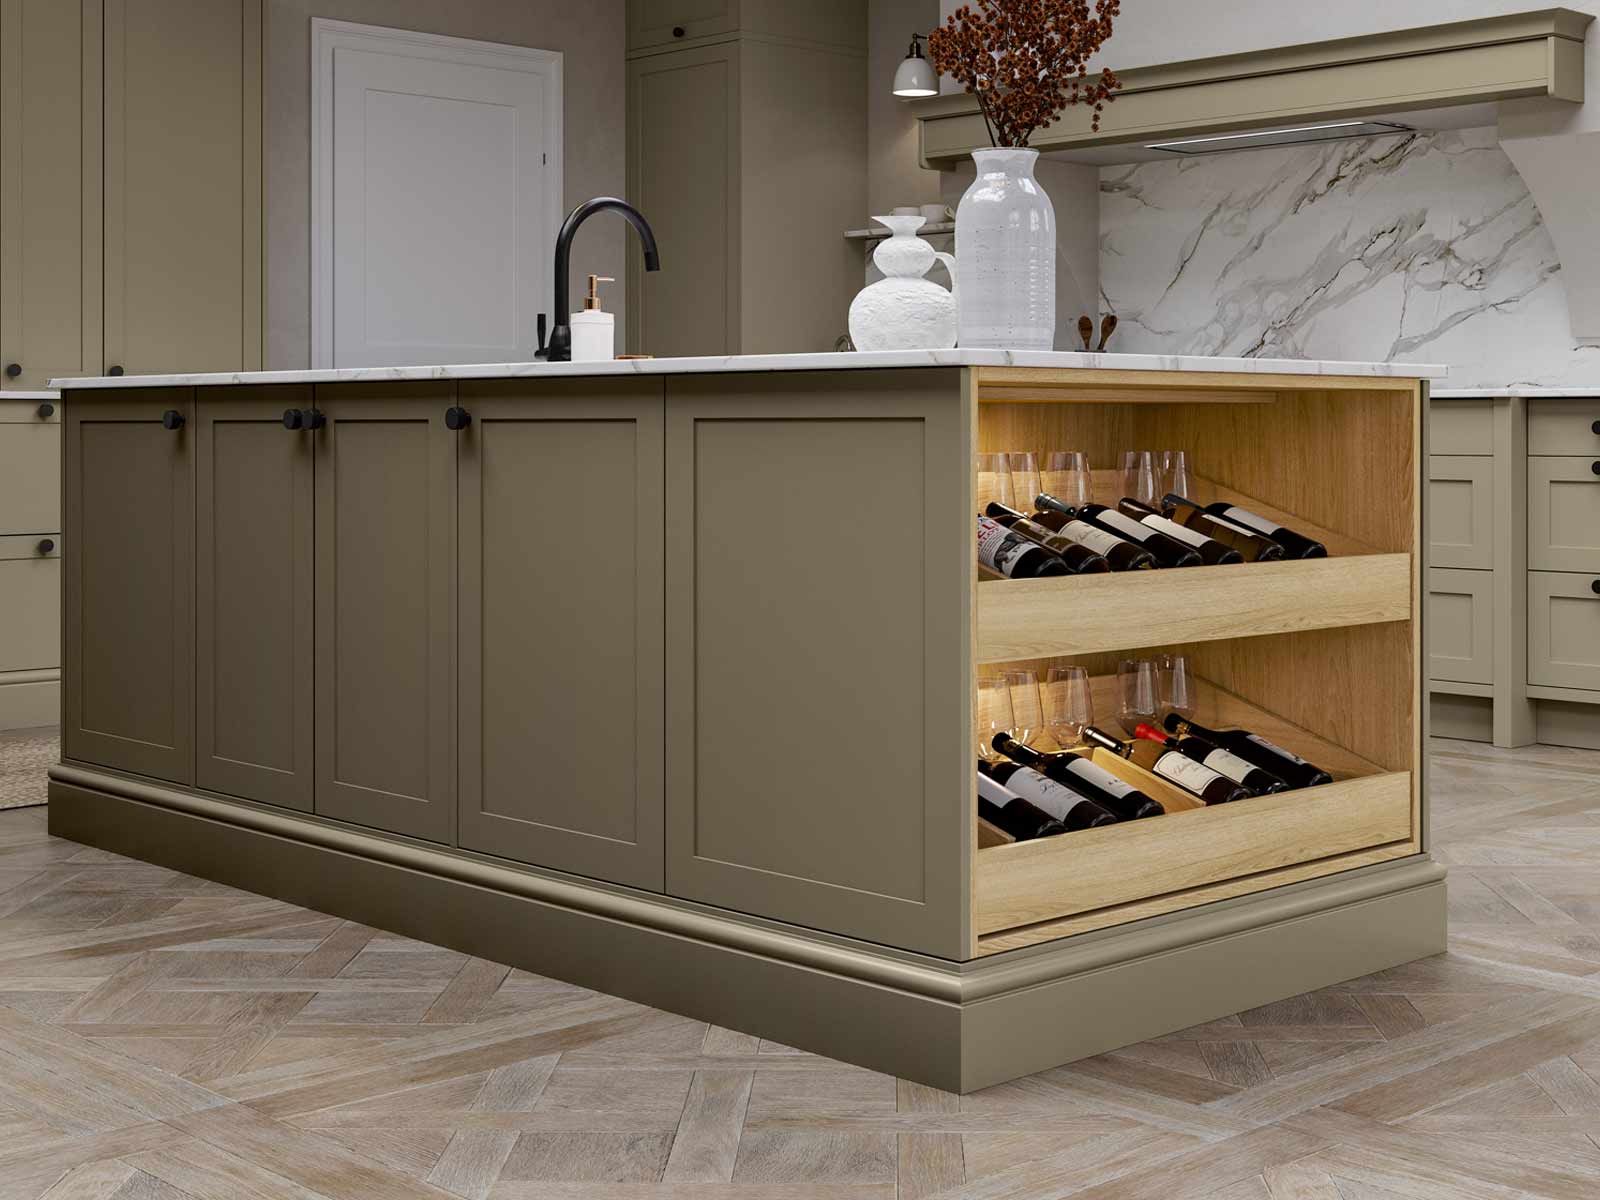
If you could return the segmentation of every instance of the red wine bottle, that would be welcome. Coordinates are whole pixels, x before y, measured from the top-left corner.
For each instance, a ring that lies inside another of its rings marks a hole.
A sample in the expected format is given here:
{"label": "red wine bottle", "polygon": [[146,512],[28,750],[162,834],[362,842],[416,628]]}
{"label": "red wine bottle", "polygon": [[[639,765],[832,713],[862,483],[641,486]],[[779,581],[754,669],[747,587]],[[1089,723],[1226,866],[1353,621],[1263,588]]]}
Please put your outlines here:
{"label": "red wine bottle", "polygon": [[982,818],[1020,841],[1056,835],[1067,831],[1062,823],[1027,800],[986,775],[980,770],[978,777],[978,812]]}
{"label": "red wine bottle", "polygon": [[1182,736],[1194,735],[1232,752],[1239,757],[1264,769],[1284,780],[1291,789],[1333,783],[1331,774],[1266,739],[1242,729],[1212,730],[1186,720],[1176,713],[1169,713],[1164,723],[1167,730]]}
{"label": "red wine bottle", "polygon": [[1092,799],[1016,762],[992,763],[980,760],[979,769],[984,775],[1027,800],[1060,822],[1069,832],[1117,823],[1116,815]]}
{"label": "red wine bottle", "polygon": [[1281,545],[1289,559],[1298,559],[1327,557],[1327,550],[1324,544],[1240,506],[1220,501],[1204,507],[1206,511],[1234,524],[1260,534]]}
{"label": "red wine bottle", "polygon": [[1097,504],[1087,504],[1077,511],[1079,517],[1097,527],[1138,543],[1154,556],[1161,567],[1174,568],[1202,565],[1203,560],[1195,549],[1116,510]]}
{"label": "red wine bottle", "polygon": [[1201,799],[1208,805],[1226,803],[1248,798],[1250,794],[1246,789],[1208,767],[1175,750],[1170,750],[1139,739],[1123,740],[1091,726],[1082,730],[1085,741],[1127,758],[1154,774]]}
{"label": "red wine bottle", "polygon": [[1212,538],[1168,519],[1157,509],[1134,498],[1126,497],[1118,503],[1118,510],[1123,514],[1194,549],[1206,565],[1234,564],[1244,562],[1243,556],[1239,551]]}
{"label": "red wine bottle", "polygon": [[[1159,565],[1153,555],[1138,544],[1093,526],[1077,518],[1070,508],[1046,494],[1042,494],[1034,501],[1038,509],[1030,519],[1042,527],[1078,543],[1103,556],[1113,571],[1155,569]],[[1042,503],[1046,501],[1061,507],[1054,508]]]}
{"label": "red wine bottle", "polygon": [[986,507],[986,515],[1001,525],[1059,555],[1073,574],[1104,573],[1110,571],[1110,565],[1104,557],[1086,546],[1035,523],[1021,513],[997,502],[990,502]]}
{"label": "red wine bottle", "polygon": [[1046,755],[1019,743],[1002,733],[993,738],[993,747],[1011,759],[1072,790],[1088,797],[1121,819],[1128,820],[1163,815],[1166,809],[1159,802],[1095,763],[1086,755],[1067,752]]}
{"label": "red wine bottle", "polygon": [[1288,784],[1280,778],[1240,758],[1229,751],[1195,736],[1174,737],[1148,724],[1140,723],[1135,730],[1135,736],[1146,739],[1178,752],[1206,766],[1250,791],[1254,795],[1268,795],[1288,790]]}
{"label": "red wine bottle", "polygon": [[1168,494],[1162,501],[1164,513],[1169,519],[1236,549],[1247,562],[1283,560],[1287,555],[1281,545],[1244,527],[1215,516],[1186,498],[1175,494]]}
{"label": "red wine bottle", "polygon": [[987,517],[978,516],[978,558],[982,565],[1005,577],[1018,579],[1066,575],[1070,573],[1068,566],[1058,555],[1014,533]]}

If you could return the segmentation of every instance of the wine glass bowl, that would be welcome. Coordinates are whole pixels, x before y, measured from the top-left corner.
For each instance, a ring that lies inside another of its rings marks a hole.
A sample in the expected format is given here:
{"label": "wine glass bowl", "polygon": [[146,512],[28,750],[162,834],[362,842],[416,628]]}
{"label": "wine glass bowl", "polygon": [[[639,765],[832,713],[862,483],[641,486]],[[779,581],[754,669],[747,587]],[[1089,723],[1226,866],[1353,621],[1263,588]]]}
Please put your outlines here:
{"label": "wine glass bowl", "polygon": [[1074,451],[1054,451],[1045,455],[1040,474],[1042,490],[1076,509],[1093,501],[1093,486],[1092,473],[1085,453]]}
{"label": "wine glass bowl", "polygon": [[1060,750],[1082,744],[1084,728],[1094,724],[1093,702],[1088,671],[1080,666],[1050,667],[1041,694],[1045,723]]}
{"label": "wine glass bowl", "polygon": [[1010,685],[1003,675],[996,674],[980,677],[978,681],[976,729],[978,754],[981,759],[993,762],[1003,758],[993,747],[994,736],[1002,733],[1011,734],[1015,728]]}
{"label": "wine glass bowl", "polygon": [[1003,678],[1009,690],[1013,722],[1012,737],[1021,745],[1030,745],[1034,737],[1043,729],[1044,721],[1040,690],[1036,675],[1032,670],[1013,669],[1003,672]]}
{"label": "wine glass bowl", "polygon": [[1121,474],[1122,496],[1137,500],[1144,504],[1154,507],[1160,498],[1160,477],[1155,453],[1148,450],[1129,450],[1123,452],[1121,462]]}
{"label": "wine glass bowl", "polygon": [[1158,714],[1163,717],[1170,713],[1175,713],[1185,720],[1192,720],[1196,714],[1196,699],[1194,683],[1185,655],[1168,654],[1162,656],[1158,669]]}
{"label": "wine glass bowl", "polygon": [[977,486],[976,495],[978,512],[983,513],[989,503],[996,502],[1011,508],[1016,507],[1011,477],[1011,469],[1008,455],[1004,453],[985,453],[977,455]]}
{"label": "wine glass bowl", "polygon": [[1007,452],[1009,464],[1012,493],[1015,503],[1011,506],[1025,513],[1032,512],[1035,499],[1042,489],[1038,456],[1031,452]]}
{"label": "wine glass bowl", "polygon": [[1133,736],[1138,725],[1153,723],[1156,715],[1159,696],[1156,664],[1150,659],[1122,659],[1118,665],[1118,721],[1128,736]]}
{"label": "wine glass bowl", "polygon": [[1171,494],[1192,499],[1194,488],[1188,452],[1180,450],[1165,450],[1160,453],[1160,496]]}

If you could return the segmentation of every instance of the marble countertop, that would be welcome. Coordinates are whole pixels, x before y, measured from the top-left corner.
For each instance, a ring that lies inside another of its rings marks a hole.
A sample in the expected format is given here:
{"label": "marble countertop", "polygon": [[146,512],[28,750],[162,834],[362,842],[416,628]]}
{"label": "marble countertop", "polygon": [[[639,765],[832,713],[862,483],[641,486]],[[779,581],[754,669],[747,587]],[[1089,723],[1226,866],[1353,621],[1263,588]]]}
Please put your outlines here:
{"label": "marble countertop", "polygon": [[954,349],[938,350],[685,357],[570,363],[535,362],[381,367],[53,379],[51,385],[65,390],[257,384],[418,381],[500,378],[767,372],[887,368],[976,366],[1147,371],[1383,377],[1436,379],[1445,377],[1448,368],[1440,365],[1185,356]]}
{"label": "marble countertop", "polygon": [[6,390],[0,391],[0,400],[31,401],[53,401],[59,399],[59,392],[55,390]]}
{"label": "marble countertop", "polygon": [[1437,399],[1468,399],[1510,397],[1568,399],[1589,399],[1600,397],[1600,387],[1558,387],[1510,386],[1509,387],[1489,388],[1431,389],[1431,397]]}

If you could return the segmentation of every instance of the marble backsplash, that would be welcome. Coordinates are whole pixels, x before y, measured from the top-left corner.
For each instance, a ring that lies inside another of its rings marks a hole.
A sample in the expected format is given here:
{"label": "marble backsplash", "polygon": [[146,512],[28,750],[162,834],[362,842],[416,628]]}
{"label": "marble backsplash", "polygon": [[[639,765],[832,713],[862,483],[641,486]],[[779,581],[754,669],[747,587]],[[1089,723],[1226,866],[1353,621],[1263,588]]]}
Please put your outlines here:
{"label": "marble backsplash", "polygon": [[1101,176],[1099,268],[1103,303],[1121,319],[1113,350],[1130,352],[1448,363],[1452,371],[1442,387],[1600,384],[1600,347],[1578,347],[1571,337],[1558,257],[1531,196],[1489,128],[1354,140],[1313,146],[1238,152],[1104,169]]}

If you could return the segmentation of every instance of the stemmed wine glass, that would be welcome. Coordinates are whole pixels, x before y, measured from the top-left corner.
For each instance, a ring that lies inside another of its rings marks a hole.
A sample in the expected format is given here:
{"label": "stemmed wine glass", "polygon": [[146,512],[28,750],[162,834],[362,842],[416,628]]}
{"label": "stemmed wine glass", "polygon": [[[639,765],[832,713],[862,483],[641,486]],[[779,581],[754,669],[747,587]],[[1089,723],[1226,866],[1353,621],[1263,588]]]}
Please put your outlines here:
{"label": "stemmed wine glass", "polygon": [[983,513],[989,503],[996,502],[1015,509],[1009,457],[1006,453],[986,453],[977,455],[977,487],[976,496],[978,512]]}
{"label": "stemmed wine glass", "polygon": [[991,762],[1000,761],[1003,757],[993,746],[994,737],[999,733],[1012,734],[1015,727],[1012,705],[1010,684],[1002,674],[979,677],[977,695],[977,750],[980,758]]}
{"label": "stemmed wine glass", "polygon": [[1045,722],[1059,749],[1065,749],[1082,744],[1083,729],[1095,723],[1088,671],[1082,666],[1049,667],[1042,693]]}
{"label": "stemmed wine glass", "polygon": [[1006,670],[1003,675],[1009,689],[1014,725],[1012,733],[1014,740],[1023,745],[1030,745],[1034,737],[1042,730],[1044,723],[1039,685],[1035,673],[1031,670]]}
{"label": "stemmed wine glass", "polygon": [[1172,494],[1192,499],[1193,481],[1187,452],[1180,450],[1163,450],[1160,455],[1162,496]]}
{"label": "stemmed wine glass", "polygon": [[1160,480],[1154,452],[1147,450],[1130,450],[1124,452],[1122,458],[1122,496],[1134,499],[1153,507],[1159,500],[1158,490]]}
{"label": "stemmed wine glass", "polygon": [[1163,719],[1167,713],[1175,713],[1185,720],[1192,720],[1196,712],[1196,699],[1194,685],[1186,657],[1182,655],[1168,654],[1161,657],[1158,672],[1158,707]]}
{"label": "stemmed wine glass", "polygon": [[1092,473],[1085,453],[1074,451],[1056,451],[1046,454],[1041,475],[1042,489],[1073,508],[1080,508],[1093,500],[1093,486]]}
{"label": "stemmed wine glass", "polygon": [[1012,492],[1016,502],[1011,506],[1025,513],[1034,511],[1035,499],[1041,490],[1041,479],[1037,455],[1031,452],[1010,452],[1007,456],[1009,460]]}
{"label": "stemmed wine glass", "polygon": [[1119,701],[1118,720],[1127,734],[1133,736],[1138,725],[1153,723],[1156,715],[1158,700],[1158,692],[1156,664],[1150,659],[1124,659],[1118,663],[1118,697]]}

